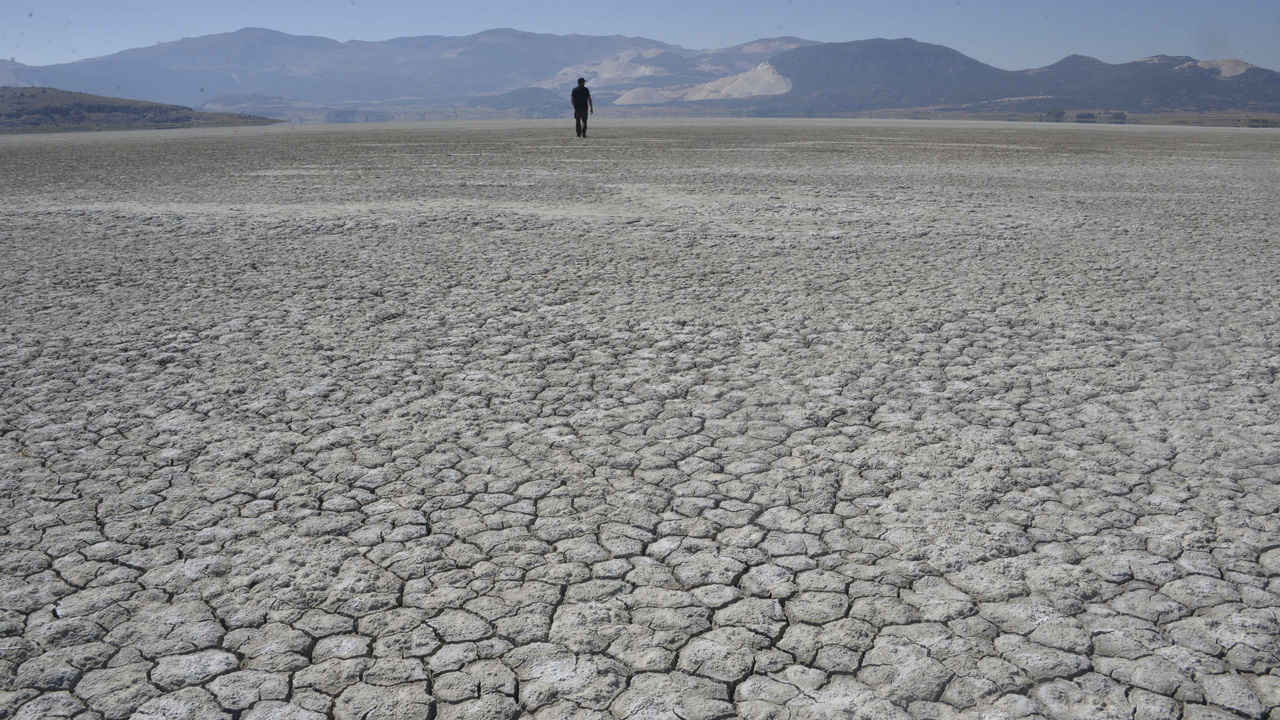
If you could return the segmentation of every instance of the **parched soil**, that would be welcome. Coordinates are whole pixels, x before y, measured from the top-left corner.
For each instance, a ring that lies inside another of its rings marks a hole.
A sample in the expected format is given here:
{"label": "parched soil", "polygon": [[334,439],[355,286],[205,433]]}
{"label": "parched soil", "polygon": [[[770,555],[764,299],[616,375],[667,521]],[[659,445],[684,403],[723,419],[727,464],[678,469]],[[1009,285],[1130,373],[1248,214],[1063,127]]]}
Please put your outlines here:
{"label": "parched soil", "polygon": [[1280,135],[1271,131],[855,121],[623,121],[599,114],[584,141],[564,122],[287,127],[0,138],[0,718],[673,718],[1097,718],[1280,718],[1280,397]]}

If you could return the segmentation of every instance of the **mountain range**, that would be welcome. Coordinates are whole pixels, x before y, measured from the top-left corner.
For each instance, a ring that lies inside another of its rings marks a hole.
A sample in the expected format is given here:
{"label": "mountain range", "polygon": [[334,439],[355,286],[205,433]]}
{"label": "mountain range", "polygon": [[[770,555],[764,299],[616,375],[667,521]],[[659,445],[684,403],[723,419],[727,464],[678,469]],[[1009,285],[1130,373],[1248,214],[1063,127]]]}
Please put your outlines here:
{"label": "mountain range", "polygon": [[664,112],[746,112],[758,114],[833,114],[890,108],[966,109],[976,111],[1042,112],[1048,109],[1099,109],[1130,112],[1209,111],[1280,112],[1280,74],[1237,60],[1202,61],[1182,56],[1157,56],[1117,65],[1075,55],[1043,68],[1010,71],[992,67],[948,48],[907,39],[820,43],[790,37],[768,38],[726,49],[692,50],[642,37],[535,34],[506,28],[463,37],[421,36],[374,42],[295,36],[258,27],[235,32],[185,39],[64,64],[38,67],[0,61],[0,85],[54,87],[66,90],[294,119],[408,119],[427,108],[553,116],[568,111],[567,91],[579,77],[587,77],[597,104],[639,110],[661,106]]}

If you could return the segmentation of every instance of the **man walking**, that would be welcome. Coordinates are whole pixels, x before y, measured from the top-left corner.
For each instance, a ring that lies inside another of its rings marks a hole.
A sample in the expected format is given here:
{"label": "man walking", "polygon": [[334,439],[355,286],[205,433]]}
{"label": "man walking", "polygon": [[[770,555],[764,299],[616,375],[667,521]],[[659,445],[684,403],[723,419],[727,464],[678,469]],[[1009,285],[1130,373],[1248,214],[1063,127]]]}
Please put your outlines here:
{"label": "man walking", "polygon": [[579,78],[577,87],[572,90],[571,101],[574,109],[575,125],[578,137],[586,137],[588,114],[594,114],[594,107],[590,92],[586,86],[586,78]]}

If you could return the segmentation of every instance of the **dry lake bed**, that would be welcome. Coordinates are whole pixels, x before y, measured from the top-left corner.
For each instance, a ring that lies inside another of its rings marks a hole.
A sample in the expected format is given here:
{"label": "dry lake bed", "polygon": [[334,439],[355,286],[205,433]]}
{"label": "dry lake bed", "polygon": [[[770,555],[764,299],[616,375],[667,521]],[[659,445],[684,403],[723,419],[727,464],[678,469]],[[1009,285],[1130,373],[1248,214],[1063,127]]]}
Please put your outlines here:
{"label": "dry lake bed", "polygon": [[562,122],[287,127],[0,138],[0,718],[311,720],[362,718],[710,719],[1280,719],[1280,132],[1246,130],[846,121],[614,121],[599,113],[585,141]]}

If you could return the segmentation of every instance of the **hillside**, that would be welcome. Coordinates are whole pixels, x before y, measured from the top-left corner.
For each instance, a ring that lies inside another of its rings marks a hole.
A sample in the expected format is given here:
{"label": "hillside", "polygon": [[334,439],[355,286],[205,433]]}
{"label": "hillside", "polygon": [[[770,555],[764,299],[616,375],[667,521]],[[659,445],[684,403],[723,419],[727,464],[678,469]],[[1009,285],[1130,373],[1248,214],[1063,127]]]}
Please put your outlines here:
{"label": "hillside", "polygon": [[791,80],[793,94],[804,96],[826,96],[843,98],[854,104],[884,107],[905,107],[977,101],[994,93],[1003,94],[1013,90],[1012,74],[977,61],[949,48],[905,39],[896,40],[874,39],[854,42],[826,44],[788,51],[774,58],[771,63],[779,73]]}
{"label": "hillside", "polygon": [[0,87],[0,133],[139,128],[207,127],[269,124],[278,121],[249,115],[202,112],[185,107],[99,96],[47,88],[30,88]]}
{"label": "hillside", "polygon": [[15,62],[7,60],[0,60],[0,86],[13,86],[26,84],[19,79],[20,75],[23,71],[28,69],[28,66]]}

